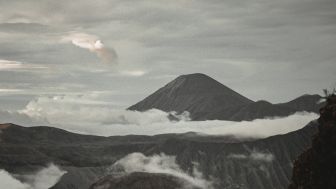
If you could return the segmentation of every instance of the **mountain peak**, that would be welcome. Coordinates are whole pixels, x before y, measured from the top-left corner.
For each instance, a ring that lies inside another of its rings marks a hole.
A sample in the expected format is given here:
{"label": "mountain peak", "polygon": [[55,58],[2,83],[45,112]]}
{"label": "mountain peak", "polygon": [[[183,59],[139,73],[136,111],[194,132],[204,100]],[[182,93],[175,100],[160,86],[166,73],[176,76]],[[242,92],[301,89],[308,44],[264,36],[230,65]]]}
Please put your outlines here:
{"label": "mountain peak", "polygon": [[229,95],[240,95],[231,89],[222,84],[209,76],[201,73],[194,73],[192,74],[182,75],[178,77],[166,85],[162,88],[161,89],[165,88],[167,90],[171,92],[169,93],[176,92],[177,89],[179,94],[180,95],[189,94],[193,94],[197,93],[201,94],[206,93],[213,93],[211,94],[220,93],[225,93]]}
{"label": "mountain peak", "polygon": [[193,73],[191,74],[187,74],[178,76],[177,78],[193,79],[200,78],[208,79],[212,79],[212,78],[205,74],[201,73]]}
{"label": "mountain peak", "polygon": [[[159,188],[162,189],[166,189],[185,188],[186,184],[190,189],[200,189],[200,187],[196,186],[188,181],[178,177],[169,174],[159,173],[136,172],[127,174],[114,174],[103,177],[92,185],[91,185],[90,189],[97,189],[108,188],[104,186],[108,186],[110,188],[118,188],[137,189],[141,188],[142,189],[155,189]],[[125,186],[127,187],[120,187]]]}
{"label": "mountain peak", "polygon": [[253,102],[252,101],[236,92],[212,78],[202,73],[193,73],[195,74],[181,75],[143,100],[129,108],[131,110],[143,111],[154,108],[168,112],[173,111],[180,113],[184,111],[190,112],[192,118],[194,118],[205,113],[216,111],[219,109],[224,109],[228,107],[239,106],[246,104]]}

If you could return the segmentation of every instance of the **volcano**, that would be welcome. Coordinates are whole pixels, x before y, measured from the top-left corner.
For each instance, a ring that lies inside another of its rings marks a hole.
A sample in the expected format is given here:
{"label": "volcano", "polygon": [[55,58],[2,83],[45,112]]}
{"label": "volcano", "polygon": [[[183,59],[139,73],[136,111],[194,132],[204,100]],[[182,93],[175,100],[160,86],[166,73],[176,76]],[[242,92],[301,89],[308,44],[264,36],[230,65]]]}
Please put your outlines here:
{"label": "volcano", "polygon": [[173,112],[182,113],[185,111],[189,112],[191,120],[219,120],[242,121],[248,121],[256,119],[260,119],[270,117],[284,117],[295,113],[304,111],[317,113],[318,111],[323,105],[318,103],[321,98],[319,95],[304,95],[285,103],[273,104],[264,100],[260,100],[255,102],[233,90],[212,78],[202,73],[193,73],[195,74],[181,75],[141,101],[129,107],[128,110],[145,111],[151,109],[158,109],[167,112]]}
{"label": "volcano", "polygon": [[194,73],[196,74],[182,75],[178,77],[143,100],[127,109],[132,110],[143,111],[155,108],[168,112],[175,111],[178,113],[182,113],[184,111],[188,111],[190,114],[192,119],[201,120],[207,118],[207,115],[225,111],[227,109],[234,109],[254,102],[210,77],[204,74],[198,73]]}

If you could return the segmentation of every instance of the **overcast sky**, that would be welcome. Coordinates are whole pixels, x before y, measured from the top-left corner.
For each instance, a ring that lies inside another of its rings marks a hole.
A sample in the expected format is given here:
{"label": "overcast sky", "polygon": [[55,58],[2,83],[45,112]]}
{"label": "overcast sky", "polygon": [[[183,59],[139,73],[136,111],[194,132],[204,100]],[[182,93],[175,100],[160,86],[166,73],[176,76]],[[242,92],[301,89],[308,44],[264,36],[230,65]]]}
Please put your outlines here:
{"label": "overcast sky", "polygon": [[68,97],[87,96],[85,103],[107,104],[123,108],[132,105],[179,75],[197,72],[205,73],[252,100],[266,99],[272,102],[284,102],[306,93],[321,93],[322,89],[334,87],[336,79],[336,0],[168,0],[164,1],[158,0],[94,0],[69,1],[65,0],[38,0],[10,1],[0,0],[0,102],[3,109],[20,109],[34,99],[46,96]]}

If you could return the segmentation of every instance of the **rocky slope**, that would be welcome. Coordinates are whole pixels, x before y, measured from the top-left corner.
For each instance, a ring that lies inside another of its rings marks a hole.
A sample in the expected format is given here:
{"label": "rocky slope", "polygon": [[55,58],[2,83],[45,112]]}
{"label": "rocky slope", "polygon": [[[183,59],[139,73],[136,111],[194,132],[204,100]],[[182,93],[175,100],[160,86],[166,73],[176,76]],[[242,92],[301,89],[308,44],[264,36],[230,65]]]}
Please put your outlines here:
{"label": "rocky slope", "polygon": [[322,98],[318,95],[305,95],[297,98],[287,103],[275,104],[265,101],[259,101],[255,102],[243,96],[222,84],[208,76],[200,73],[184,75],[178,77],[143,100],[128,108],[130,110],[144,111],[154,108],[168,112],[175,111],[181,114],[184,110],[189,112],[192,120],[230,120],[234,121],[251,120],[261,118],[279,116],[287,116],[299,111],[317,112],[322,105],[317,103]]}
{"label": "rocky slope", "polygon": [[200,119],[209,113],[222,111],[228,108],[237,107],[251,103],[252,101],[227,87],[217,81],[206,75],[197,73],[197,74],[182,75],[178,77],[143,100],[128,108],[132,110],[144,111],[153,108],[159,109],[167,112],[176,111],[180,113],[184,111],[187,111],[191,113],[193,119]]}
{"label": "rocky slope", "polygon": [[336,95],[332,95],[328,97],[326,106],[320,110],[321,115],[318,120],[319,124],[318,129],[318,133],[313,140],[312,147],[300,155],[298,159],[295,162],[292,181],[288,189],[332,189],[336,188],[336,121]]}
{"label": "rocky slope", "polygon": [[313,112],[318,113],[320,109],[321,108],[326,104],[324,103],[319,103],[322,97],[319,95],[310,95],[306,94],[299,97],[286,103],[282,103],[278,104],[278,105],[295,109],[297,111],[302,111]]}
{"label": "rocky slope", "polygon": [[0,169],[4,169],[13,174],[23,174],[33,172],[51,162],[62,167],[67,172],[52,189],[85,189],[100,178],[111,174],[108,168],[118,160],[133,152],[140,152],[148,156],[163,153],[176,157],[177,164],[187,173],[191,171],[196,163],[206,179],[215,181],[214,188],[273,189],[286,188],[291,177],[292,163],[296,157],[306,149],[311,143],[311,137],[316,131],[316,123],[312,122],[302,129],[288,134],[275,136],[263,139],[236,139],[231,136],[200,136],[192,133],[184,134],[169,134],[153,136],[125,136],[103,137],[76,134],[50,127],[23,127],[11,124],[0,125]]}
{"label": "rocky slope", "polygon": [[184,181],[171,175],[159,173],[134,172],[126,175],[111,175],[103,177],[91,186],[90,189],[180,189],[184,188],[193,189],[202,189],[191,185],[186,181]]}

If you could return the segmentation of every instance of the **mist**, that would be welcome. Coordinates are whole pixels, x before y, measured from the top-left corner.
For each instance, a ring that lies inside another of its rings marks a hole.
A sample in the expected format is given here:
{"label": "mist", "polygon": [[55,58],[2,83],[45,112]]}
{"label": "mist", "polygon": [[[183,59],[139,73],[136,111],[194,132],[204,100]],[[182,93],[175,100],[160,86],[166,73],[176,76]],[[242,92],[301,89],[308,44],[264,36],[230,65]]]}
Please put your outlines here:
{"label": "mist", "polygon": [[23,175],[15,175],[11,174],[4,170],[0,170],[0,188],[17,189],[46,189],[51,187],[55,185],[59,180],[59,179],[67,172],[62,170],[54,164],[51,164],[46,167],[35,173]]}
{"label": "mist", "polygon": [[[188,112],[178,115],[174,112],[166,112],[156,109],[152,109],[144,112],[132,111],[113,107],[112,105],[90,96],[81,95],[79,96],[69,96],[40,97],[29,102],[25,108],[16,112],[0,111],[0,121],[4,123],[9,122],[16,123],[25,126],[43,125],[56,127],[77,133],[103,136],[124,135],[153,135],[169,133],[179,133],[194,132],[207,135],[234,135],[238,137],[249,137],[262,138],[279,134],[283,134],[300,129],[313,120],[317,119],[318,115],[314,113],[298,112],[287,117],[273,117],[262,119],[258,119],[251,121],[244,121],[238,122],[218,120],[196,121],[190,121]],[[174,122],[168,118],[172,116],[176,117]]]}
{"label": "mist", "polygon": [[119,160],[110,168],[111,172],[115,170],[121,170],[126,173],[138,172],[157,173],[161,173],[171,175],[175,177],[179,178],[186,182],[185,188],[188,188],[188,185],[195,186],[204,189],[212,189],[212,182],[205,179],[202,174],[197,167],[195,163],[191,175],[183,171],[176,162],[176,156],[169,156],[162,153],[157,155],[147,156],[141,153],[132,153]]}
{"label": "mist", "polygon": [[230,154],[226,157],[233,159],[248,160],[253,161],[257,161],[269,163],[273,161],[275,158],[273,154],[272,153],[264,152],[260,152],[256,150],[252,150],[249,154]]}
{"label": "mist", "polygon": [[178,121],[176,122],[166,121],[144,124],[116,124],[98,125],[94,126],[90,125],[57,125],[57,127],[76,132],[86,134],[91,134],[104,136],[121,135],[153,135],[171,133],[178,133],[195,132],[201,135],[233,135],[239,137],[247,137],[262,138],[279,134],[283,134],[303,128],[307,124],[318,117],[316,114],[310,113],[298,113],[287,117],[281,118],[257,119],[259,120],[237,122],[216,120],[208,121]]}

